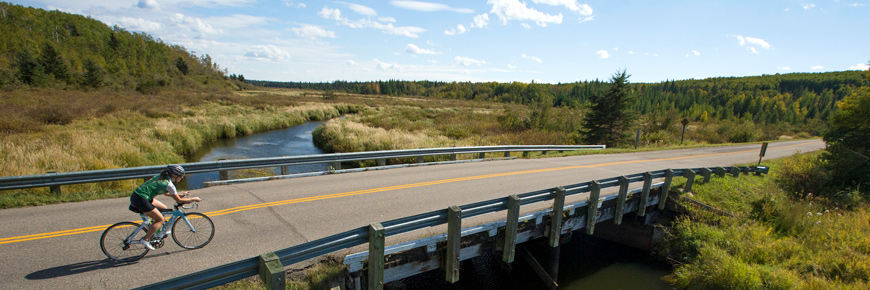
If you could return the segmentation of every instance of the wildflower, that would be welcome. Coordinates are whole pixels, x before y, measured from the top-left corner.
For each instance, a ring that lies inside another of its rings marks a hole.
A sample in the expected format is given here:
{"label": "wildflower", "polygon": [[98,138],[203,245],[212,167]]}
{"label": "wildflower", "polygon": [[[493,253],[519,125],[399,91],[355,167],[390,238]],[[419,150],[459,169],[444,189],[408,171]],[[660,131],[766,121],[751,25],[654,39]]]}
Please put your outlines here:
{"label": "wildflower", "polygon": [[821,221],[817,221],[816,224],[817,225],[821,225]]}
{"label": "wildflower", "polygon": [[823,214],[820,212],[818,212],[817,215],[820,216]]}
{"label": "wildflower", "polygon": [[828,211],[827,209],[823,212],[827,214],[828,212],[829,214],[829,209]]}
{"label": "wildflower", "polygon": [[807,215],[811,217],[813,214],[810,212],[808,212]]}

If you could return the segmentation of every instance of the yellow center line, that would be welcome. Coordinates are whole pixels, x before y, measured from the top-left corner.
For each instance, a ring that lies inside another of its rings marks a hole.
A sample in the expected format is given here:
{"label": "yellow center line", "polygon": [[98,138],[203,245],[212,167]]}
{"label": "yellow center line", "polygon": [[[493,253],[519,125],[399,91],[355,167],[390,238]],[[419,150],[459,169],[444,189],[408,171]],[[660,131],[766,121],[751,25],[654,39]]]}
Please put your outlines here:
{"label": "yellow center line", "polygon": [[[654,159],[623,161],[585,165],[571,166],[490,174],[455,178],[400,185],[354,191],[301,198],[247,205],[203,213],[211,217],[257,209],[306,202],[345,197],[396,190],[414,188],[434,185],[489,178],[566,170],[584,168],[591,168],[607,166],[664,161],[705,157],[752,152],[759,151],[756,149],[740,151],[708,154]],[[72,235],[105,230],[110,224],[90,227],[14,237],[0,238],[0,245],[5,244]],[[816,142],[806,142],[798,144],[776,147],[770,149],[779,149],[810,144]]]}

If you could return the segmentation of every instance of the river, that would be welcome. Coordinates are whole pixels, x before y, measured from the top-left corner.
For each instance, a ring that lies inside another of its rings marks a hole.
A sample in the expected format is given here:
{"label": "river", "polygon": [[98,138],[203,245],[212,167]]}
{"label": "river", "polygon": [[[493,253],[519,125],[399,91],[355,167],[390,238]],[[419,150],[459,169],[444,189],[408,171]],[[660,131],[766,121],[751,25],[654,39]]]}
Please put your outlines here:
{"label": "river", "polygon": [[[670,272],[668,266],[652,259],[646,252],[580,234],[575,236],[568,244],[563,245],[560,261],[559,278],[560,289],[574,290],[585,289],[616,289],[665,290],[674,288],[660,280]],[[200,150],[201,154],[189,157],[187,162],[215,161],[221,158],[233,159],[238,158],[254,158],[322,154],[322,151],[314,146],[311,132],[324,122],[314,121],[285,129],[275,130],[237,138],[217,141]],[[483,256],[463,262],[460,282],[454,286],[445,283],[443,271],[435,270],[404,280],[410,289],[521,289],[526,290],[547,289],[534,272],[519,257],[514,264],[514,271],[509,274],[501,271],[493,256]],[[179,187],[190,189],[202,188],[202,182],[219,179],[218,172],[210,173],[190,174]],[[323,171],[328,169],[329,164],[313,164],[289,167],[291,173]],[[281,169],[276,168],[274,173],[279,174]]]}

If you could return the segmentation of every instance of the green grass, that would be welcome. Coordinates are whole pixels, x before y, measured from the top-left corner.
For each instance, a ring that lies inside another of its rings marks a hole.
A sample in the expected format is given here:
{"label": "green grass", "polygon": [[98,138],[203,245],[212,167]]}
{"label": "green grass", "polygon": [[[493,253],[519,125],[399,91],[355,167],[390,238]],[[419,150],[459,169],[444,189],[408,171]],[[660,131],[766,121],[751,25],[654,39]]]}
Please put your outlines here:
{"label": "green grass", "polygon": [[676,262],[677,266],[670,279],[678,289],[868,289],[870,285],[870,226],[867,203],[859,205],[850,210],[844,209],[837,200],[808,195],[798,197],[782,188],[792,176],[782,174],[798,161],[812,160],[804,155],[765,162],[771,169],[771,175],[715,178],[708,184],[695,183],[693,198],[735,215],[730,217],[694,209],[674,222],[665,241],[658,250],[660,254]]}

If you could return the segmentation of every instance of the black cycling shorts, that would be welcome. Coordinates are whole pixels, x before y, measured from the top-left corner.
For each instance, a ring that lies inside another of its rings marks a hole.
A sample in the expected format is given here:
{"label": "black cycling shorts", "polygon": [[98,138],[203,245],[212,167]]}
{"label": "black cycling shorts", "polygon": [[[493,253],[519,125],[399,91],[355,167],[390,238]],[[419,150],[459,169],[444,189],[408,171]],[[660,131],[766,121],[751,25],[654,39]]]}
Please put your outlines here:
{"label": "black cycling shorts", "polygon": [[130,198],[131,206],[132,207],[134,207],[143,213],[152,211],[155,208],[152,203],[152,200],[147,200],[135,193],[133,193]]}

